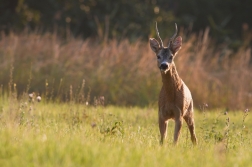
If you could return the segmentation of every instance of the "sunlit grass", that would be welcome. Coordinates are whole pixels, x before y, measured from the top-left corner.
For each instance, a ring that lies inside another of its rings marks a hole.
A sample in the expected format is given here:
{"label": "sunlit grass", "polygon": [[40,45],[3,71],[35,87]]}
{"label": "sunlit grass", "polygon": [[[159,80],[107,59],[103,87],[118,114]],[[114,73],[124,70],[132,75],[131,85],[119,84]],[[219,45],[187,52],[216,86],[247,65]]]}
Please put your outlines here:
{"label": "sunlit grass", "polygon": [[[131,43],[126,39],[117,40],[113,39],[109,40],[105,43],[92,39],[83,39],[72,37],[67,40],[56,33],[27,32],[19,33],[10,32],[8,35],[0,34],[0,94],[9,92],[11,87],[15,86],[19,97],[24,92],[29,93],[33,92],[38,93],[44,98],[65,102],[74,99],[77,101],[82,100],[88,101],[88,93],[90,102],[97,96],[104,96],[107,104],[121,105],[146,106],[156,102],[161,86],[162,82],[159,71],[156,64],[156,58],[148,43],[148,39],[137,40]],[[211,108],[223,107],[231,110],[242,109],[252,106],[251,100],[252,94],[252,84],[251,48],[242,46],[235,51],[228,48],[224,42],[223,45],[217,45],[216,41],[208,35],[210,29],[206,29],[204,32],[196,34],[180,34],[183,38],[182,48],[174,60],[179,75],[189,88],[193,96],[195,108],[205,102],[209,103]],[[164,39],[165,44],[168,39]]]}
{"label": "sunlit grass", "polygon": [[169,121],[168,136],[163,146],[159,146],[159,132],[157,122],[157,110],[155,107],[145,108],[131,107],[99,106],[97,107],[71,103],[63,103],[61,104],[48,102],[34,103],[23,100],[18,101],[9,99],[7,100],[2,99],[0,103],[1,110],[0,113],[0,166],[111,166],[206,166],[249,166],[252,160],[251,135],[252,120],[249,112],[240,111],[227,113],[223,110],[209,111],[205,108],[204,113],[197,110],[195,114],[196,124],[196,131],[199,142],[198,146],[194,147],[191,143],[189,134],[185,123],[183,126],[178,146],[172,146],[174,125],[174,121]]}

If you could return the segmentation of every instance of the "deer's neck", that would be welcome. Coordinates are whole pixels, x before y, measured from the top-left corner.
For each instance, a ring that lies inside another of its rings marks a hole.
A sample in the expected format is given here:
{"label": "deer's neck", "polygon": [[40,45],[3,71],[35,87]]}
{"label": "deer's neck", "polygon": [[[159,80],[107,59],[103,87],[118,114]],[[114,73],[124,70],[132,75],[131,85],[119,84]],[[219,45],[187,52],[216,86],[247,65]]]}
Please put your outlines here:
{"label": "deer's neck", "polygon": [[172,98],[173,97],[175,97],[175,92],[181,87],[182,83],[182,81],[177,72],[175,64],[173,64],[175,63],[171,64],[170,70],[166,73],[167,74],[161,73],[162,77],[163,87],[167,95]]}

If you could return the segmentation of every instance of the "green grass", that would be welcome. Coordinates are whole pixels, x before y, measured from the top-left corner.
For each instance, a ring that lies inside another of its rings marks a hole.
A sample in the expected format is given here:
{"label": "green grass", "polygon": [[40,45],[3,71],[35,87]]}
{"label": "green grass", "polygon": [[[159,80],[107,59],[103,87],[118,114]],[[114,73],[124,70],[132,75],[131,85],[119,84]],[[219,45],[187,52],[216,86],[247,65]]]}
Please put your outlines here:
{"label": "green grass", "polygon": [[86,106],[81,104],[67,103],[60,104],[54,103],[31,103],[24,100],[20,101],[2,98],[0,101],[0,166],[10,167],[17,166],[54,166],[86,166],[90,167],[105,166],[142,166],[146,167],[161,166],[186,166],[213,167],[220,166],[224,167],[237,166],[249,166],[252,162],[251,132],[252,122],[250,112],[244,120],[244,112],[240,111],[224,114],[224,110],[209,111],[205,109],[205,112],[195,111],[196,127],[196,131],[199,142],[198,146],[194,147],[191,143],[189,133],[184,123],[178,146],[172,146],[173,137],[174,121],[169,121],[168,136],[163,146],[159,146],[159,133],[157,121],[157,108],[153,107],[147,108],[106,106],[102,107]]}

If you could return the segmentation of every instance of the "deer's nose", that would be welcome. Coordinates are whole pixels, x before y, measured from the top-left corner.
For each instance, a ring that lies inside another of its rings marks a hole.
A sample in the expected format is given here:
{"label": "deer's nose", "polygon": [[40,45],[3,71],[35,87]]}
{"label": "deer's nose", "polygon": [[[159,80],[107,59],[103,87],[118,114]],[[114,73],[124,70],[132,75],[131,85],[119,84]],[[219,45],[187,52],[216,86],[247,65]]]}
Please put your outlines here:
{"label": "deer's nose", "polygon": [[162,63],[160,66],[161,71],[162,70],[166,70],[168,68],[168,64],[166,63]]}

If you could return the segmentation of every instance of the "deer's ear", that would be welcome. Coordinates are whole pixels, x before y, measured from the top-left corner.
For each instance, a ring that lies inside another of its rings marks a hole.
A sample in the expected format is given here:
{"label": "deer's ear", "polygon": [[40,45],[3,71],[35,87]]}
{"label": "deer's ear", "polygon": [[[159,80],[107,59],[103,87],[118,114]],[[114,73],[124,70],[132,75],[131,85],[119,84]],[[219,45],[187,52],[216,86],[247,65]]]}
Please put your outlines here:
{"label": "deer's ear", "polygon": [[180,36],[178,36],[173,42],[171,46],[171,49],[174,55],[176,55],[179,50],[181,49],[182,43],[182,37]]}
{"label": "deer's ear", "polygon": [[154,38],[150,38],[149,40],[150,42],[150,46],[152,50],[156,53],[157,53],[160,48],[159,42],[155,39]]}

